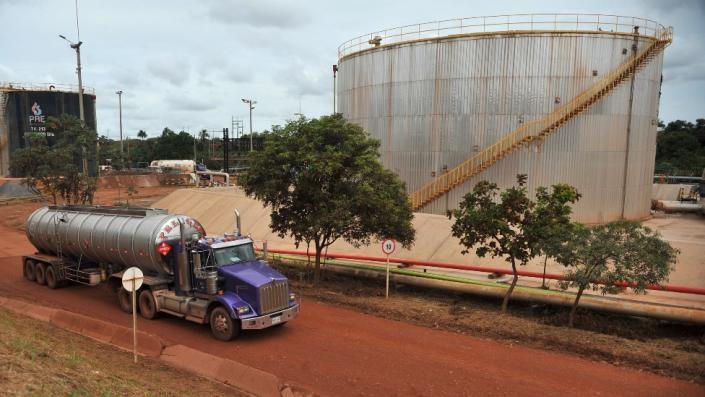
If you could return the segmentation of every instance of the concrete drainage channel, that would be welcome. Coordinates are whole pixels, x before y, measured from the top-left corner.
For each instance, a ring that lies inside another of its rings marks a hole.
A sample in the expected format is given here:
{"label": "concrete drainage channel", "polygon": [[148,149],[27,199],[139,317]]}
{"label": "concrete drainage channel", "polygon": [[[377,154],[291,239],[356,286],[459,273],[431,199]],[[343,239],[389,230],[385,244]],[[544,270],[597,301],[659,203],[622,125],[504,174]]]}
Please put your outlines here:
{"label": "concrete drainage channel", "polygon": [[[293,397],[295,395],[291,388],[282,382],[277,376],[237,362],[208,354],[182,345],[167,345],[156,335],[138,331],[138,343],[140,355],[155,358],[173,366],[188,370],[206,378],[232,386],[242,391],[259,396]],[[63,310],[50,308],[3,297],[0,297],[0,306],[19,314],[31,317],[37,320],[50,323],[60,328],[80,334],[127,351],[132,351],[132,329]]]}

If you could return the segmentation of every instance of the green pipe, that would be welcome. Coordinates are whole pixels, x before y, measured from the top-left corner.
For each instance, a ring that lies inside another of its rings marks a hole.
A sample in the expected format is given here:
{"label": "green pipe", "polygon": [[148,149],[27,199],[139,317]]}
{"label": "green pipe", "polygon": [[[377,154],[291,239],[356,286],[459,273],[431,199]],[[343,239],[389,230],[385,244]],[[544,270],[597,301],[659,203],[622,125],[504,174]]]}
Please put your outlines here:
{"label": "green pipe", "polygon": [[[509,285],[501,283],[483,281],[455,276],[445,275],[429,272],[422,272],[406,269],[390,268],[390,274],[396,274],[435,280],[455,282],[465,284],[477,285],[507,289]],[[351,262],[334,259],[332,260],[327,260],[325,264],[330,265],[384,273],[386,269],[380,266],[368,265],[356,262]],[[514,290],[523,290],[546,295],[564,295],[562,294],[572,295],[561,291],[547,290],[540,288],[529,287],[517,285]],[[304,257],[300,256],[277,254],[270,254],[272,259],[283,258],[296,262],[289,262],[288,263],[296,265],[297,262],[302,262]]]}

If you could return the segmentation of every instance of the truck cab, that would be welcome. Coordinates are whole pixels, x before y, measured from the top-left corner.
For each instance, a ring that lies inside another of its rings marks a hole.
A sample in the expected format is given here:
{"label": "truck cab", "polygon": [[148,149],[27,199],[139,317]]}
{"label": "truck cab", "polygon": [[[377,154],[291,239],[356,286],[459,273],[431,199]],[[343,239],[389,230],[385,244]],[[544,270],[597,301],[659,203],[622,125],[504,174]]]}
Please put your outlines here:
{"label": "truck cab", "polygon": [[[237,336],[241,330],[266,328],[286,323],[298,314],[299,307],[294,294],[289,290],[288,279],[256,256],[253,242],[249,237],[227,235],[206,238],[194,236],[192,240],[174,244],[163,243],[159,248],[161,254],[174,262],[174,280],[157,277],[145,277],[145,287],[139,293],[139,310],[144,318],[153,319],[160,313],[166,313],[210,326],[213,335],[218,339],[227,341]],[[125,310],[130,309],[127,292],[119,291],[120,306]],[[121,276],[121,272],[112,276]]]}

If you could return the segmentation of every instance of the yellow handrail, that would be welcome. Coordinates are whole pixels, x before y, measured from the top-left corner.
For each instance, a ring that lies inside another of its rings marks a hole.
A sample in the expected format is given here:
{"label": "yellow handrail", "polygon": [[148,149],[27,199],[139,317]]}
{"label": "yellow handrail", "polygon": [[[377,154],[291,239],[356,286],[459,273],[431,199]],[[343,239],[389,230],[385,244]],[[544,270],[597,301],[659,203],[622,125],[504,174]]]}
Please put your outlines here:
{"label": "yellow handrail", "polygon": [[445,173],[435,178],[421,187],[410,195],[412,206],[415,210],[430,202],[485,169],[522,145],[536,139],[542,139],[556,130],[565,123],[577,115],[583,112],[622,82],[661,49],[672,42],[672,27],[661,29],[656,38],[639,53],[565,104],[543,118],[525,123],[518,128],[508,133],[499,140]]}

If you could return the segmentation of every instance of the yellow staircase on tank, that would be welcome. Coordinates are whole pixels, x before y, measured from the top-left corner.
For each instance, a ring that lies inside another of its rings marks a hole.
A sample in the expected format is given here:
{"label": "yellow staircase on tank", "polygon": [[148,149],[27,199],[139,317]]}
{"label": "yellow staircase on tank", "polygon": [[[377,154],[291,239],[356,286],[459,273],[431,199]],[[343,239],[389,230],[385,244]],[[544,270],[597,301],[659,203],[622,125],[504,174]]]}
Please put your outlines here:
{"label": "yellow staircase on tank", "polygon": [[572,100],[551,113],[540,119],[525,123],[520,127],[510,132],[499,140],[445,173],[433,179],[414,192],[410,194],[413,209],[416,210],[431,202],[494,164],[522,146],[534,140],[542,139],[553,133],[570,120],[590,107],[627,79],[672,42],[672,27],[668,27],[659,32],[655,38],[643,49],[619,67],[579,94]]}

